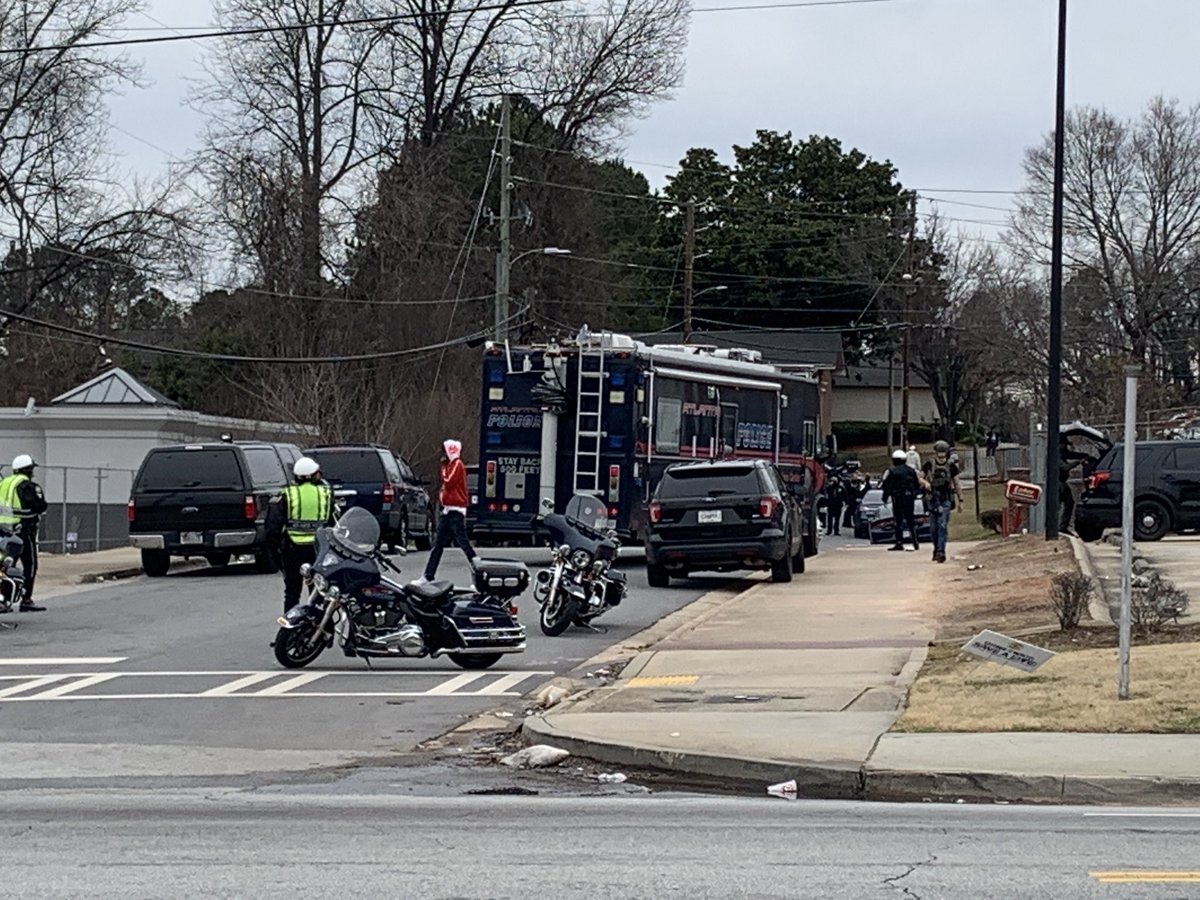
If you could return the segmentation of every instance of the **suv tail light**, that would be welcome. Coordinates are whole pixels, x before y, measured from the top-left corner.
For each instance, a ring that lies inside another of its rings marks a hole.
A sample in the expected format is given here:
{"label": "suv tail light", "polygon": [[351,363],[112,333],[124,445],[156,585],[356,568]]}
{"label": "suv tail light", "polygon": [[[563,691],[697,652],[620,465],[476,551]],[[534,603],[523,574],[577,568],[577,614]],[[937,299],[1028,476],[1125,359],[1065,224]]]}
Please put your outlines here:
{"label": "suv tail light", "polygon": [[128,522],[132,523],[136,521],[136,506],[135,499],[131,497],[128,502],[127,507],[127,516]]}
{"label": "suv tail light", "polygon": [[389,483],[384,483],[382,489],[382,501],[387,504],[393,503],[395,499],[395,489],[393,484]]}
{"label": "suv tail light", "polygon": [[650,523],[660,523],[662,520],[662,505],[656,501],[650,503],[648,508]]}
{"label": "suv tail light", "polygon": [[255,497],[251,495],[246,495],[244,499],[244,517],[248,520],[252,521],[257,518],[258,510],[257,503]]}
{"label": "suv tail light", "polygon": [[1087,490],[1096,490],[1102,484],[1110,480],[1112,475],[1111,471],[1098,471],[1087,477],[1086,486]]}
{"label": "suv tail light", "polygon": [[764,518],[772,518],[779,502],[773,497],[762,497],[760,500],[759,511],[759,515]]}

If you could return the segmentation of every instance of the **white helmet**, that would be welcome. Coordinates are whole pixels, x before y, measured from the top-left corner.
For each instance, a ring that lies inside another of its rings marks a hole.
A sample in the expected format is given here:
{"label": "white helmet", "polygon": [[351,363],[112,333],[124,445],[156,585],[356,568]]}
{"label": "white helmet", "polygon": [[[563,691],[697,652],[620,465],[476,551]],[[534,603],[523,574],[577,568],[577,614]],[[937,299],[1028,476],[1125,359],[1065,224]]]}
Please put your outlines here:
{"label": "white helmet", "polygon": [[34,461],[30,455],[26,454],[20,454],[14,458],[11,469],[16,473],[24,469],[35,467]]}
{"label": "white helmet", "polygon": [[319,472],[320,468],[319,464],[311,458],[307,457],[302,457],[294,463],[293,471],[296,478],[310,478]]}
{"label": "white helmet", "polygon": [[895,449],[892,454],[892,459],[895,461],[904,461],[907,459],[907,455],[903,449]]}

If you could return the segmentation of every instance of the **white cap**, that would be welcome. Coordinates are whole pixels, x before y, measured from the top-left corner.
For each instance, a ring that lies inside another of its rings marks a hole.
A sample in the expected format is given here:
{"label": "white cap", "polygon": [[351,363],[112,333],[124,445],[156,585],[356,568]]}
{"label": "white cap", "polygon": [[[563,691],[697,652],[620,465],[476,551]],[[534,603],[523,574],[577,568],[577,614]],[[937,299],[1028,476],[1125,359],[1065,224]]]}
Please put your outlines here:
{"label": "white cap", "polygon": [[20,454],[14,458],[11,469],[15,472],[28,468],[34,467],[35,463],[31,456],[27,454]]}
{"label": "white cap", "polygon": [[311,477],[319,472],[320,468],[319,464],[313,459],[307,457],[303,457],[295,462],[293,469],[294,477],[301,478],[307,478]]}

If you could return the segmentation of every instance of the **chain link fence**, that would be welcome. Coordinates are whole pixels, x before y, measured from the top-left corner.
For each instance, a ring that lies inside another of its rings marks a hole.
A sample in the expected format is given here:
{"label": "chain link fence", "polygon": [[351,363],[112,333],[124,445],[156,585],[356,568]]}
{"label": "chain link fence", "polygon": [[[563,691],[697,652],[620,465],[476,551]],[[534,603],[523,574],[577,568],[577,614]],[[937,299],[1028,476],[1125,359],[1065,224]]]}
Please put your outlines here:
{"label": "chain link fence", "polygon": [[57,553],[89,552],[128,546],[127,506],[135,470],[99,467],[44,466],[38,469],[36,477],[42,486],[48,507],[39,531],[39,546],[44,552]]}

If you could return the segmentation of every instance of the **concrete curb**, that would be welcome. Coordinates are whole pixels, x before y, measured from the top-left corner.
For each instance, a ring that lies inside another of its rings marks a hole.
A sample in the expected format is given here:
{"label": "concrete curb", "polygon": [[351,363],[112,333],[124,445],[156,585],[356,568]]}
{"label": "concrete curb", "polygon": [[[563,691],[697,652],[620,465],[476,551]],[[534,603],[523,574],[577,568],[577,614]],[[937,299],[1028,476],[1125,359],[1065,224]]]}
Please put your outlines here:
{"label": "concrete curb", "polygon": [[732,757],[599,741],[576,737],[548,722],[542,714],[525,718],[521,732],[527,743],[544,742],[565,749],[575,755],[618,766],[653,770],[681,776],[722,780],[732,787],[742,787],[760,794],[769,784],[796,779],[799,796],[823,799],[863,799],[862,772],[854,763],[843,767],[825,763],[787,763],[779,761]]}
{"label": "concrete curb", "polygon": [[1075,535],[1067,534],[1075,558],[1082,574],[1091,579],[1096,586],[1096,590],[1089,601],[1088,615],[1092,620],[1106,624],[1112,624],[1111,607],[1108,601],[1106,586],[1104,579],[1100,577],[1085,543]]}

